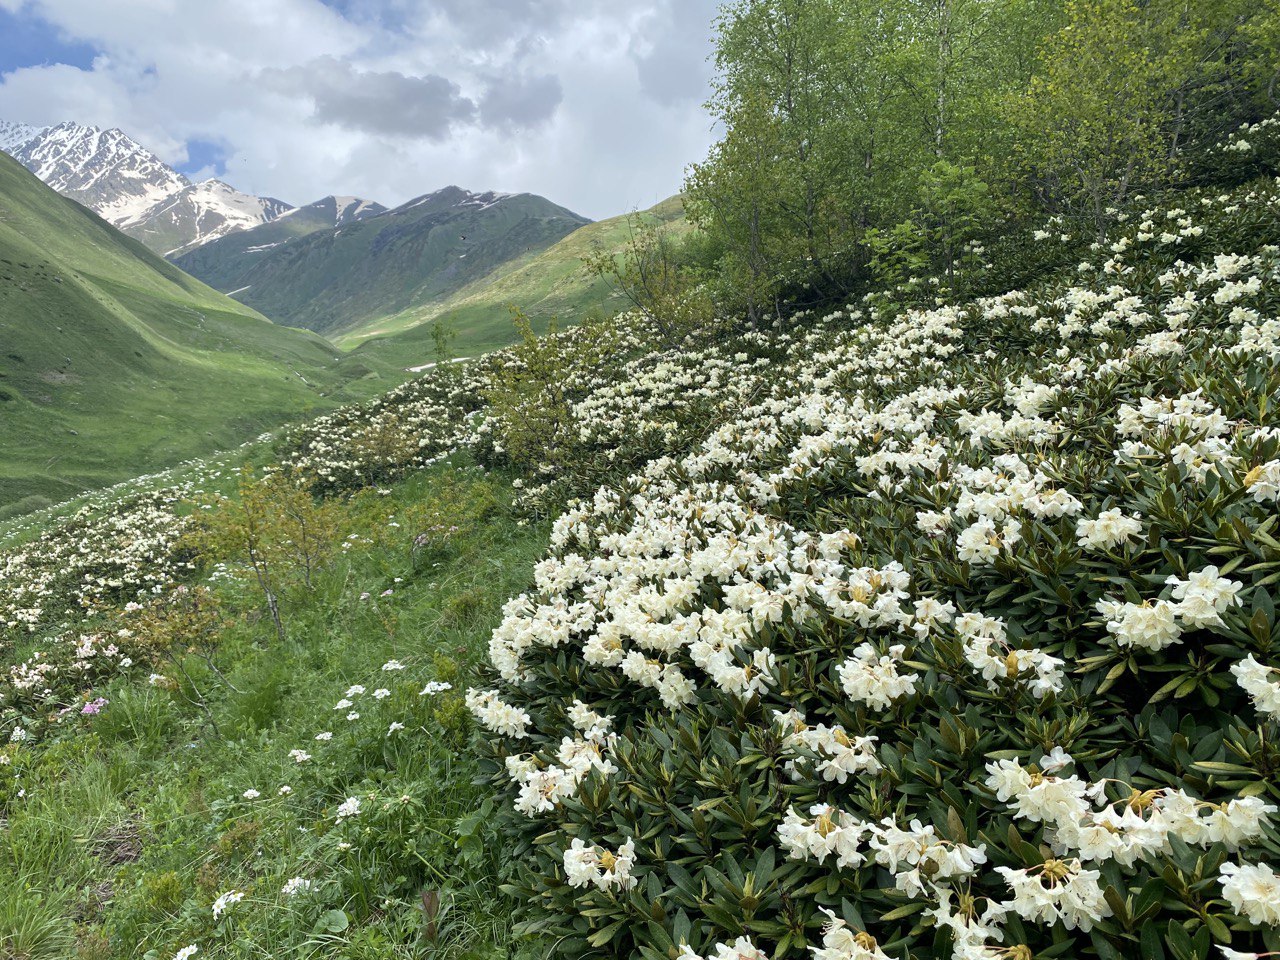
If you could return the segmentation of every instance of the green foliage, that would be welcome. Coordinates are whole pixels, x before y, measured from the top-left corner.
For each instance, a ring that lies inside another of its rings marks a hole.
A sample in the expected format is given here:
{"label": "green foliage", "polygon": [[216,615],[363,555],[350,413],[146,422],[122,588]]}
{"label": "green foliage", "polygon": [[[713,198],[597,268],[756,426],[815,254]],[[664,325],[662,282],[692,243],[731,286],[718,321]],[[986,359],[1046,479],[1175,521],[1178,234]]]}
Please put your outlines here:
{"label": "green foliage", "polygon": [[[183,946],[199,944],[201,958],[438,956],[442,960],[532,960],[542,953],[512,939],[508,902],[494,880],[503,852],[488,821],[473,819],[486,800],[467,744],[473,727],[458,690],[470,682],[505,596],[517,588],[546,539],[541,529],[517,526],[506,513],[511,488],[499,477],[481,475],[460,461],[418,473],[378,496],[338,498],[314,507],[331,511],[322,560],[313,564],[308,589],[298,552],[296,520],[261,515],[299,506],[268,477],[243,477],[249,505],[227,502],[199,513],[211,530],[238,530],[246,536],[203,538],[206,560],[223,564],[214,582],[172,591],[129,616],[139,650],[165,650],[156,665],[92,680],[107,702],[99,715],[70,718],[5,753],[0,793],[7,839],[0,847],[0,951],[7,958],[169,960]],[[247,557],[249,527],[275,563],[276,584],[288,581],[290,633],[279,640],[268,618],[255,616],[262,599]],[[430,562],[415,561],[413,540],[432,525],[448,531]],[[210,904],[233,888],[247,895],[215,923]],[[335,824],[335,809],[349,796],[361,799],[360,815]],[[289,897],[280,892],[296,876],[312,881],[314,889]],[[355,721],[333,707],[354,684]],[[289,758],[291,748],[311,754],[304,764]],[[427,682],[453,685],[423,696]],[[262,793],[252,801],[241,794],[252,786]]]}
{"label": "green foliage", "polygon": [[[726,5],[720,19],[717,55],[719,78],[709,107],[726,132],[705,162],[692,167],[687,184],[691,218],[722,247],[721,287],[753,322],[779,309],[774,297],[795,276],[811,288],[806,296],[831,302],[866,280],[867,252],[862,246],[864,231],[875,228],[881,238],[908,218],[930,173],[941,160],[957,167],[977,166],[976,179],[992,181],[988,171],[1002,162],[1008,139],[998,117],[1000,97],[1026,83],[1035,43],[1055,22],[1051,4],[957,0],[936,3],[824,0],[745,1]],[[926,260],[942,258],[932,250]]]}
{"label": "green foliage", "polygon": [[1087,217],[1100,233],[1134,190],[1152,188],[1165,174],[1170,158],[1165,147],[1166,102],[1162,71],[1152,40],[1160,20],[1133,0],[1078,0],[1067,5],[1067,24],[1049,40],[1043,54],[1044,72],[1034,77],[1013,108],[1012,120],[1019,133],[1020,156],[1048,209],[1064,209]]}
{"label": "green foliage", "polygon": [[716,84],[709,108],[725,132],[704,161],[691,167],[686,184],[691,218],[717,248],[716,292],[753,324],[785,312],[786,301],[824,308],[883,279],[898,284],[945,274],[949,283],[961,249],[938,192],[958,170],[969,184],[986,183],[987,196],[951,194],[961,206],[978,201],[964,233],[988,248],[1013,224],[1029,225],[1051,214],[1086,223],[1096,238],[1137,195],[1175,188],[1193,176],[1199,183],[1240,183],[1218,148],[1240,123],[1258,123],[1275,110],[1277,14],[1273,6],[1238,0],[1074,0],[1065,4],[1038,0],[739,0],[724,6],[718,23]]}
{"label": "green foliage", "polygon": [[65,912],[70,898],[66,893],[48,894],[41,892],[36,875],[10,877],[0,888],[0,954],[19,960],[64,960],[73,955],[76,937],[73,925]]}
{"label": "green foliage", "polygon": [[865,241],[869,251],[871,272],[880,284],[890,289],[897,289],[925,275],[945,279],[947,291],[964,292],[962,283],[957,290],[957,280],[981,266],[976,240],[989,231],[994,208],[988,185],[977,178],[975,167],[960,167],[941,159],[924,173],[921,185],[921,200],[908,219],[884,231],[874,227],[866,232]]}
{"label": "green foliage", "polygon": [[667,229],[646,222],[638,213],[629,220],[629,237],[621,253],[597,246],[584,261],[589,273],[615,286],[634,307],[650,318],[663,343],[671,347],[693,336],[713,337],[717,331],[714,303],[694,264],[690,263],[680,241]]}
{"label": "green foliage", "polygon": [[581,443],[573,414],[574,374],[599,368],[615,361],[622,336],[615,322],[600,320],[580,329],[575,337],[556,337],[554,326],[542,338],[535,334],[529,320],[517,308],[512,318],[520,339],[509,351],[508,359],[495,370],[483,390],[490,430],[494,440],[494,450],[522,471],[535,472],[544,466],[550,472],[561,471],[580,460]]}
{"label": "green foliage", "polygon": [[252,571],[280,640],[285,636],[282,596],[291,586],[302,586],[313,591],[315,574],[329,564],[339,543],[339,521],[344,511],[340,501],[316,499],[308,488],[295,482],[282,471],[274,470],[259,478],[247,467],[241,469],[236,497],[218,497],[211,515],[191,536],[191,541],[207,562],[219,561],[245,565]]}

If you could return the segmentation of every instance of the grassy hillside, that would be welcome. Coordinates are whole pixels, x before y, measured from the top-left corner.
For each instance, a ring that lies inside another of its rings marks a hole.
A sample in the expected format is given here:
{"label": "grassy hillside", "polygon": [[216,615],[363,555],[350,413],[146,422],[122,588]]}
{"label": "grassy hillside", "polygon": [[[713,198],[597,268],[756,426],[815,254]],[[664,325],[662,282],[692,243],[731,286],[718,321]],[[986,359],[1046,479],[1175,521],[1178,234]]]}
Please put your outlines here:
{"label": "grassy hillside", "polygon": [[245,267],[247,252],[239,244],[214,243],[175,262],[279,323],[326,332],[341,331],[442,299],[514,259],[541,251],[588,221],[540,197],[527,194],[503,197],[491,194],[474,195],[451,186],[380,215],[315,233],[273,249],[252,254],[254,261]]}
{"label": "grassy hillside", "polygon": [[[266,256],[282,245],[324,230],[332,230],[340,217],[354,215],[346,210],[339,210],[337,198],[331,196],[295,210],[252,229],[236,232],[201,246],[175,259],[182,269],[218,290],[234,294],[253,282],[248,276]],[[385,212],[386,208],[379,204],[371,203],[357,215],[360,219]]]}
{"label": "grassy hillside", "polygon": [[[435,323],[445,323],[458,334],[451,347],[457,355],[470,356],[510,344],[512,336],[510,306],[518,306],[542,331],[552,316],[569,325],[591,313],[611,314],[629,306],[624,297],[605,282],[588,275],[582,259],[598,249],[622,251],[630,235],[632,216],[624,215],[583,226],[548,249],[517,258],[437,302],[415,307],[338,335],[334,341],[345,348],[358,347],[357,356],[377,357],[411,366],[431,361]],[[681,234],[689,229],[681,196],[670,198],[639,214],[645,221]]]}
{"label": "grassy hillside", "polygon": [[248,439],[266,428],[375,388],[351,383],[373,372],[368,360],[338,359],[333,346],[314,334],[280,327],[186,275],[77,204],[56,194],[9,157],[0,155],[0,418],[4,424],[0,461],[0,509],[31,497],[55,499]]}
{"label": "grassy hillside", "polygon": [[[1186,192],[1131,217],[1093,251],[1091,232],[1025,235],[981,273],[989,297],[879,289],[827,314],[796,313],[772,328],[703,331],[676,345],[641,317],[593,326],[429,373],[372,403],[327,416],[237,456],[286,468],[233,490],[232,458],[95,497],[84,512],[0,526],[0,817],[0,953],[34,960],[201,959],[659,960],[979,957],[1196,958],[1280,952],[1275,876],[1280,668],[1274,590],[1280,567],[1276,506],[1280,493],[1280,186],[1267,180],[1233,191]],[[992,907],[966,955],[921,916],[951,917],[959,893]],[[1036,881],[1083,893],[1069,915],[1043,912],[1019,890]]]}

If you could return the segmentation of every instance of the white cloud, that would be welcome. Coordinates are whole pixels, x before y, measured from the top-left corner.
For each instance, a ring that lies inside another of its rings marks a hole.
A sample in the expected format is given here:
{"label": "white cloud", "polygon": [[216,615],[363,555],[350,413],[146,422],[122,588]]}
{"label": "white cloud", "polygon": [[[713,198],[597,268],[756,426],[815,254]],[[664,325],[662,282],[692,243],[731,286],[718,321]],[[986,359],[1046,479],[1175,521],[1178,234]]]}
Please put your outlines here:
{"label": "white cloud", "polygon": [[227,180],[238,188],[302,203],[330,193],[357,193],[392,205],[444,185],[536,192],[589,216],[602,217],[654,202],[678,190],[684,166],[702,157],[711,138],[700,103],[706,97],[710,26],[716,0],[343,0],[219,0],[215,3],[159,0],[0,0],[0,8],[45,18],[71,39],[88,42],[102,53],[87,71],[60,64],[19,69],[0,76],[0,117],[45,124],[67,119],[122,128],[170,162],[184,162],[187,140],[202,139],[227,145]]}

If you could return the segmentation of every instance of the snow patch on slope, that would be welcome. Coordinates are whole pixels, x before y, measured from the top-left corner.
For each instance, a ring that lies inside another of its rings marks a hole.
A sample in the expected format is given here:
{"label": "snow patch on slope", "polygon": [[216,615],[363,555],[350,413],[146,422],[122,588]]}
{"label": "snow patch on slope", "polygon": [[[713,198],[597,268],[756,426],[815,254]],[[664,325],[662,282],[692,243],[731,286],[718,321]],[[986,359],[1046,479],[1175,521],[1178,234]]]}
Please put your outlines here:
{"label": "snow patch on slope", "polygon": [[0,152],[13,153],[17,148],[43,131],[44,128],[34,127],[25,123],[0,119]]}
{"label": "snow patch on slope", "polygon": [[275,219],[293,208],[281,201],[244,194],[222,181],[213,179],[185,187],[146,212],[135,224],[141,229],[166,222],[190,224],[192,235],[190,240],[166,252],[166,256],[174,255],[240,230],[245,230]]}

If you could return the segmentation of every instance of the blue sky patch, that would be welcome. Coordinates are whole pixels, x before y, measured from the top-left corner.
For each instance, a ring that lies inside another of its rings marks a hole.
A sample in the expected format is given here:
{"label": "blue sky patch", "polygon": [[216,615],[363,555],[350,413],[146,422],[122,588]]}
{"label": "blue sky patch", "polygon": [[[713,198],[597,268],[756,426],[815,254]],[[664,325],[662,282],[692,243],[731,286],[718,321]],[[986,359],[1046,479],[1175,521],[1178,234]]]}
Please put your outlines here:
{"label": "blue sky patch", "polygon": [[216,142],[196,139],[187,142],[188,161],[175,167],[185,175],[191,175],[207,168],[212,170],[212,176],[221,177],[226,173],[226,162],[230,152],[226,145]]}
{"label": "blue sky patch", "polygon": [[10,13],[0,7],[0,73],[7,73],[20,68],[62,63],[88,70],[99,51],[90,44],[67,39],[64,33],[33,13]]}

